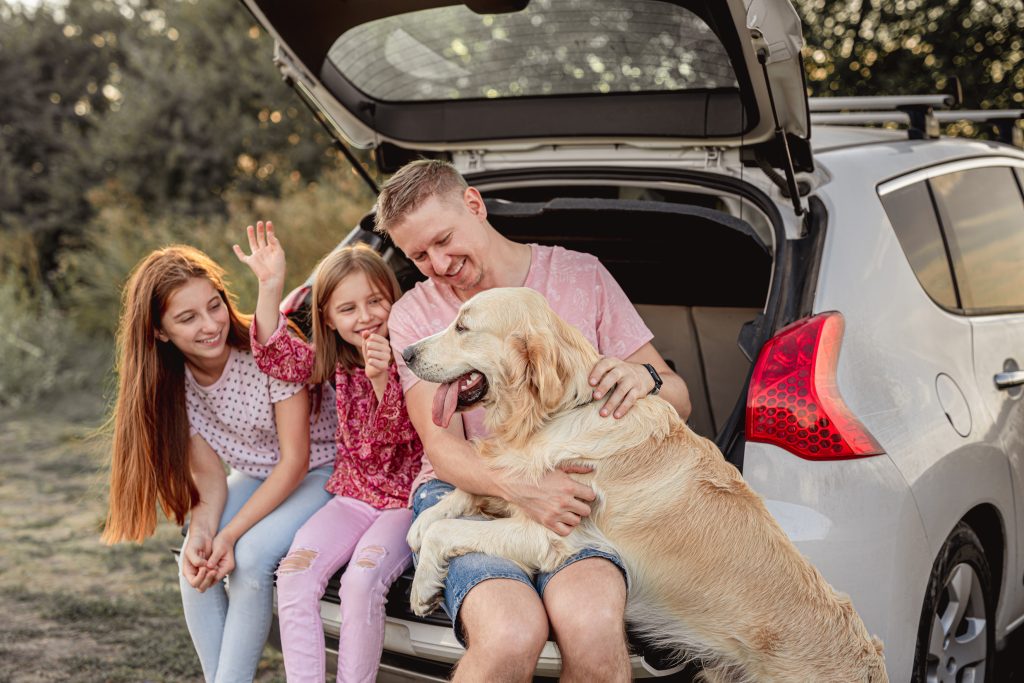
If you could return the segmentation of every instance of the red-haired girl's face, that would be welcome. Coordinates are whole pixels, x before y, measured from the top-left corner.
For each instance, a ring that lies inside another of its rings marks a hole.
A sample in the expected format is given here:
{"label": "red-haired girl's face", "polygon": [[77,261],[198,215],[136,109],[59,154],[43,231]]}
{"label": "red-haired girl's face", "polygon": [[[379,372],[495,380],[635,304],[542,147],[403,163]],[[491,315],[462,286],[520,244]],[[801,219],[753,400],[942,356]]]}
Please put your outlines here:
{"label": "red-haired girl's face", "polygon": [[229,350],[226,344],[230,325],[229,311],[219,293],[208,279],[193,278],[172,293],[168,299],[166,309],[161,318],[157,336],[161,341],[171,343],[180,350],[191,365],[205,366],[226,359]]}

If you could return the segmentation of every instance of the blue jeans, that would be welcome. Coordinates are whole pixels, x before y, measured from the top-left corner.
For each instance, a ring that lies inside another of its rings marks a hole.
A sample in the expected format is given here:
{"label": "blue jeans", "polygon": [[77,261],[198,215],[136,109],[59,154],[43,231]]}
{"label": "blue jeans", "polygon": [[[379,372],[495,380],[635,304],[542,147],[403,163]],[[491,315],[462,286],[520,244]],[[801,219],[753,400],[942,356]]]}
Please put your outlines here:
{"label": "blue jeans", "polygon": [[[543,572],[532,576],[509,560],[480,553],[470,553],[450,560],[442,606],[452,621],[455,637],[465,647],[462,630],[458,617],[460,607],[469,591],[480,583],[489,579],[500,578],[519,581],[532,587],[542,596],[549,582],[559,571],[578,561],[594,557],[604,558],[620,569],[626,581],[625,567],[618,555],[592,548],[585,548],[566,560],[551,572]],[[425,510],[434,505],[456,487],[446,482],[434,478],[417,487],[412,500],[414,519]]]}
{"label": "blue jeans", "polygon": [[[253,680],[272,620],[274,574],[280,560],[287,552],[296,531],[333,496],[323,489],[332,471],[329,465],[311,470],[293,493],[275,509],[247,531],[235,544],[234,555],[236,567],[227,578],[230,598],[222,581],[200,594],[179,574],[182,601],[187,625],[207,683],[243,681],[249,683]],[[234,470],[228,477],[228,495],[220,523],[222,529],[264,481]]]}

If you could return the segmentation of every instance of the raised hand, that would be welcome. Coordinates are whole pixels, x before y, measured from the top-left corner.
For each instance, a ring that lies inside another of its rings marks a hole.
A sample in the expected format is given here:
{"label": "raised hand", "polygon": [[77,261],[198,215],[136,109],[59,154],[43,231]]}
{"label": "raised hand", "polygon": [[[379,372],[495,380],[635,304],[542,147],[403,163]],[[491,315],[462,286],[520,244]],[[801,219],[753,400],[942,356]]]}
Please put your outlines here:
{"label": "raised hand", "polygon": [[281,244],[275,235],[272,222],[258,221],[255,226],[249,225],[246,229],[250,252],[248,256],[237,244],[233,245],[233,249],[239,260],[247,265],[255,274],[261,285],[271,284],[283,286],[286,269],[285,253]]}

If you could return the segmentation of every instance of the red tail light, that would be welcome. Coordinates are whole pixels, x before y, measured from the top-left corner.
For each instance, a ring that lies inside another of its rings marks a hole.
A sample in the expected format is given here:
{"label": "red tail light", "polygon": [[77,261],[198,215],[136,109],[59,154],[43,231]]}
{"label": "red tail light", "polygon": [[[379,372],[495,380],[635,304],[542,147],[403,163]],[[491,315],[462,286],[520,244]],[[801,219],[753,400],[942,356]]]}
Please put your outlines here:
{"label": "red tail light", "polygon": [[746,424],[747,440],[777,445],[803,458],[817,460],[854,458],[880,454],[884,452],[877,442],[843,402],[836,385],[836,367],[844,326],[843,316],[837,312],[829,312],[798,321],[785,328],[763,346],[755,365],[748,394]]}

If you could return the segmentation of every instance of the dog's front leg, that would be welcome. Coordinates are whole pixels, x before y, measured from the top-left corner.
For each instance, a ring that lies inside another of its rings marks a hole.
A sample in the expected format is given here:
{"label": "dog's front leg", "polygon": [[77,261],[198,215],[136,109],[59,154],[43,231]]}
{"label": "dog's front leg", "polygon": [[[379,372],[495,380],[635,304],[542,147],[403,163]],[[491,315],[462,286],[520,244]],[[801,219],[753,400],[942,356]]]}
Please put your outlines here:
{"label": "dog's front leg", "polygon": [[421,513],[411,527],[407,535],[407,542],[411,550],[415,553],[419,552],[423,537],[429,527],[437,521],[476,514],[478,509],[473,496],[459,489],[455,489],[447,494],[435,504]]}
{"label": "dog's front leg", "polygon": [[432,611],[441,601],[450,559],[469,553],[478,552],[511,560],[528,572],[553,570],[576,550],[570,542],[541,526],[520,518],[489,520],[445,519],[432,524],[424,536],[410,596],[410,602],[414,612],[422,616]]}

